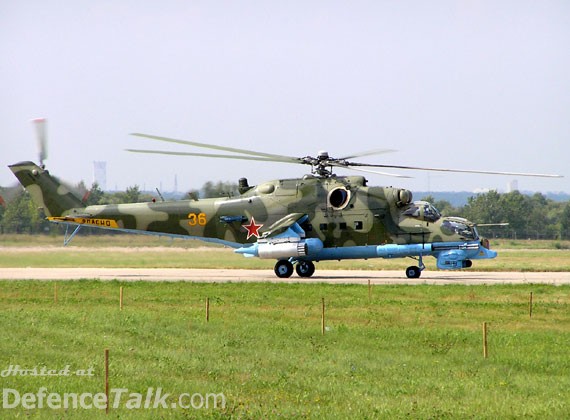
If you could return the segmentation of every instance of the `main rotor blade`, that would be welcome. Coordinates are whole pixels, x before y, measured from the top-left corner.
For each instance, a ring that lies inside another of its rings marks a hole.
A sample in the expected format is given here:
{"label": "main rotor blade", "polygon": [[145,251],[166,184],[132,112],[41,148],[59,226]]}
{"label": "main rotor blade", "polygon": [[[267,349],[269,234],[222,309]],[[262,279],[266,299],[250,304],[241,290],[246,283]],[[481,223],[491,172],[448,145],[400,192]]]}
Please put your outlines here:
{"label": "main rotor blade", "polygon": [[161,141],[186,145],[230,152],[262,157],[270,158],[280,162],[303,163],[299,158],[287,156],[272,154],[249,150],[203,143],[191,141],[170,138],[146,134],[140,133],[130,133],[135,136]]}
{"label": "main rotor blade", "polygon": [[492,171],[473,170],[461,169],[454,169],[432,168],[408,166],[392,165],[367,164],[363,163],[348,162],[348,166],[361,166],[372,167],[389,168],[409,170],[435,171],[440,172],[466,173],[485,174],[498,175],[521,176],[535,177],[558,178],[563,178],[563,175],[551,174],[527,173],[512,172]]}
{"label": "main rotor blade", "polygon": [[[250,160],[257,161],[276,162],[291,163],[291,161],[287,159],[283,158],[282,159],[265,157],[247,156],[232,155],[214,154],[201,153],[183,152],[168,151],[158,150],[134,149],[124,149],[127,151],[136,153],[155,154],[171,155],[184,156],[193,156],[213,158],[224,158],[231,159]],[[303,163],[301,162],[294,162],[297,163]]]}
{"label": "main rotor blade", "polygon": [[367,156],[383,154],[396,152],[398,150],[392,149],[372,149],[374,150],[365,151],[352,155],[339,158],[337,159],[340,160],[344,160]]}
{"label": "main rotor blade", "polygon": [[354,167],[351,165],[345,165],[333,163],[331,161],[331,166],[348,169],[351,170],[362,172],[369,173],[386,176],[401,178],[414,178],[410,176],[409,176],[391,173],[385,172],[375,171],[359,168]]}

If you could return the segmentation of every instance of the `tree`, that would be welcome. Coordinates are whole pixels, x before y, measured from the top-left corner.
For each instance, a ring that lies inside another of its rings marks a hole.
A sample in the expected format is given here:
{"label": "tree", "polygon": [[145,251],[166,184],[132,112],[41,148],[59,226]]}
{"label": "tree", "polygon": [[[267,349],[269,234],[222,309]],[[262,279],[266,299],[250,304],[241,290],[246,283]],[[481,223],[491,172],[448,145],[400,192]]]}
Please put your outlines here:
{"label": "tree", "polygon": [[3,191],[4,190],[0,188],[0,233],[3,233],[3,229],[2,222],[3,218],[7,205],[7,204],[2,195]]}
{"label": "tree", "polygon": [[445,200],[436,200],[432,195],[428,195],[428,196],[421,198],[421,201],[426,201],[430,203],[443,215],[448,216],[457,214],[457,210],[449,201]]}
{"label": "tree", "polygon": [[101,188],[99,187],[98,183],[94,182],[92,186],[87,195],[87,200],[85,201],[85,205],[95,205],[102,204],[104,201],[105,194]]}
{"label": "tree", "polygon": [[128,203],[149,202],[153,200],[153,197],[149,194],[143,194],[140,190],[139,185],[135,185],[127,188],[126,192],[117,192],[113,194],[107,195],[104,196],[104,201],[99,204],[121,204]]}
{"label": "tree", "polygon": [[462,216],[476,223],[500,223],[505,221],[501,203],[501,196],[497,191],[492,190],[484,194],[478,194],[477,196],[469,197],[467,205],[462,208]]}
{"label": "tree", "polygon": [[126,191],[125,196],[126,203],[135,203],[139,202],[141,194],[140,190],[138,185],[135,185],[131,187],[128,187]]}
{"label": "tree", "polygon": [[569,202],[564,206],[560,219],[560,238],[563,239],[570,239],[570,202]]}
{"label": "tree", "polygon": [[30,196],[26,191],[20,191],[7,206],[2,219],[2,230],[7,233],[28,233],[30,234],[43,232],[45,229],[49,230],[48,224],[45,220],[43,212],[37,209]]}
{"label": "tree", "polygon": [[539,193],[535,193],[533,196],[525,196],[526,216],[526,232],[528,237],[535,237],[538,239],[541,237],[551,236],[554,232],[548,229],[549,221],[547,207],[548,209],[549,200],[543,195]]}
{"label": "tree", "polygon": [[238,188],[237,184],[230,182],[223,182],[219,181],[215,184],[210,181],[203,184],[201,198],[214,198],[224,196],[234,196],[239,194]]}
{"label": "tree", "polygon": [[515,191],[501,195],[499,199],[499,203],[503,220],[504,221],[509,223],[509,230],[515,232],[515,237],[528,236],[528,215],[530,211],[529,207],[529,203],[519,191]]}

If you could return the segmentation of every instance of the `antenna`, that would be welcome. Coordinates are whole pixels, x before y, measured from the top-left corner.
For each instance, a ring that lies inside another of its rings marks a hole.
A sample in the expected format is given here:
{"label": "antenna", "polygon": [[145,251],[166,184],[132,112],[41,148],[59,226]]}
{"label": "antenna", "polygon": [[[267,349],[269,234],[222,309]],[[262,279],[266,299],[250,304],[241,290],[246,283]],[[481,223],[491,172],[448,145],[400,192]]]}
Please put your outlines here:
{"label": "antenna", "polygon": [[165,200],[160,191],[159,188],[156,188],[156,190],[158,194],[161,199],[161,201],[163,201],[164,203]]}

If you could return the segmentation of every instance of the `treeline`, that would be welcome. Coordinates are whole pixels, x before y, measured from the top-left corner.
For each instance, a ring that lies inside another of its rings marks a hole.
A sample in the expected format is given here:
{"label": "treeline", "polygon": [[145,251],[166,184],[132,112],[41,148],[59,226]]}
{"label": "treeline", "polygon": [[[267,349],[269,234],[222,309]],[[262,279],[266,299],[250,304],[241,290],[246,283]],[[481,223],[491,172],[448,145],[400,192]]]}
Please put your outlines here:
{"label": "treeline", "polygon": [[466,206],[455,207],[446,201],[438,201],[428,196],[423,199],[431,202],[444,216],[456,216],[463,217],[478,224],[497,224],[508,223],[508,226],[479,226],[478,230],[484,236],[494,238],[525,239],[570,239],[570,201],[562,202],[552,200],[547,198],[541,193],[536,193],[532,195],[525,195],[517,191],[506,193],[499,193],[495,190],[469,197]]}
{"label": "treeline", "polygon": [[[430,202],[445,216],[454,216],[463,217],[479,224],[495,224],[508,223],[508,226],[480,226],[479,230],[482,235],[493,238],[528,239],[551,239],[566,240],[570,239],[570,201],[562,202],[552,200],[539,193],[532,195],[524,195],[517,191],[506,193],[492,191],[470,197],[466,205],[457,207],[444,200],[435,200],[430,195],[421,199]],[[0,233],[48,233],[59,228],[46,221],[43,213],[36,208],[27,192],[19,188],[15,192],[0,188]],[[85,205],[148,202],[162,198],[141,192],[138,186],[129,187],[125,192],[117,192],[111,193],[102,191],[96,183],[88,190],[81,182],[76,189],[81,191]],[[229,182],[207,182],[201,190],[193,190],[184,197],[190,199],[238,195],[237,185]]]}
{"label": "treeline", "polygon": [[[0,234],[17,233],[30,234],[58,232],[60,227],[45,220],[45,216],[42,211],[38,209],[27,192],[18,186],[14,188],[0,188]],[[78,185],[70,188],[78,197],[82,197],[86,206],[93,205],[118,204],[144,202],[149,202],[162,199],[158,190],[156,194],[141,191],[138,185],[129,187],[123,192],[104,192],[96,183],[88,190],[82,181]],[[191,199],[227,196],[234,196],[238,194],[238,184],[227,182],[206,182],[201,190],[189,191],[184,198]],[[88,228],[89,233],[109,233],[102,230],[92,228]]]}

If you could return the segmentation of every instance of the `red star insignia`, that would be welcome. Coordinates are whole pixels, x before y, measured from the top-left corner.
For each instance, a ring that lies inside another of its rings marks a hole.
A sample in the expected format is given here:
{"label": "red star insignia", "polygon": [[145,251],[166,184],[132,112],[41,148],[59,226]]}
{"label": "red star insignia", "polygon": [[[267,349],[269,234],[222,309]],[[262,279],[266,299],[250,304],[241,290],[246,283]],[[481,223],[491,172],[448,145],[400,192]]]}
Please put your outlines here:
{"label": "red star insignia", "polygon": [[241,226],[247,230],[247,236],[246,240],[247,240],[252,236],[256,236],[254,237],[259,238],[259,229],[264,225],[262,224],[256,224],[255,221],[254,217],[252,216],[249,224],[245,224]]}

